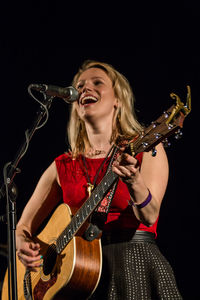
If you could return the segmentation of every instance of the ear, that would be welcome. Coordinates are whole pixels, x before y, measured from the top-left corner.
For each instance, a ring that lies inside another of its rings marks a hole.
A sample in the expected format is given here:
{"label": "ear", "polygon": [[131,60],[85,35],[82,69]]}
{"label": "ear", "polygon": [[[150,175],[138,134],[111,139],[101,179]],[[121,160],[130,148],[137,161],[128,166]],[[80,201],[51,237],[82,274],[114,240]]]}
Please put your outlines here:
{"label": "ear", "polygon": [[114,107],[116,109],[121,107],[121,103],[118,98],[115,98],[115,102]]}

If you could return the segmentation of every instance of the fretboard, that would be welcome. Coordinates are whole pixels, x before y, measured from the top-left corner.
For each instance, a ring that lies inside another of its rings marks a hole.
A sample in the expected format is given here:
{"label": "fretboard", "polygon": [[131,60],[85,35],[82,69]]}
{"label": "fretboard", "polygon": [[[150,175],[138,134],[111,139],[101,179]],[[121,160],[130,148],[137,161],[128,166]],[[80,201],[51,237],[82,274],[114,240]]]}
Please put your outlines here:
{"label": "fretboard", "polygon": [[61,252],[85,222],[87,219],[99,204],[108,192],[118,177],[118,175],[110,170],[109,171],[103,178],[100,183],[96,186],[91,195],[85,202],[72,218],[70,223],[69,224],[63,231],[57,239],[56,243],[57,251],[58,255]]}

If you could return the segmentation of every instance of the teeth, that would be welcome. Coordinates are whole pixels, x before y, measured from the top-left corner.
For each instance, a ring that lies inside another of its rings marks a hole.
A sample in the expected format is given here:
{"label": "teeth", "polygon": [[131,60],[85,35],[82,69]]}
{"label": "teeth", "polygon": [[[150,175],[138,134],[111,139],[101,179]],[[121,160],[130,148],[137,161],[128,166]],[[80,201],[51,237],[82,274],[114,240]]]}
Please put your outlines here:
{"label": "teeth", "polygon": [[95,97],[91,96],[86,96],[82,99],[81,100],[82,105],[83,104],[87,103],[87,100],[92,100],[96,102],[97,102],[97,99]]}

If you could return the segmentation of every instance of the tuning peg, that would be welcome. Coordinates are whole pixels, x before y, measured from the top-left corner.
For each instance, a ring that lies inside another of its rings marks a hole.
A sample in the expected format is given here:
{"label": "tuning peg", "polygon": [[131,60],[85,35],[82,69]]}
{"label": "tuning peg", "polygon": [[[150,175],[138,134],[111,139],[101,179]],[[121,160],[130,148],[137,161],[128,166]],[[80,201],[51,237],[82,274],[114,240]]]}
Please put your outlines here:
{"label": "tuning peg", "polygon": [[147,142],[142,142],[142,145],[144,149],[150,144]]}
{"label": "tuning peg", "polygon": [[177,139],[177,140],[181,138],[183,134],[183,133],[179,128],[177,132],[176,131],[175,139]]}
{"label": "tuning peg", "polygon": [[169,139],[165,138],[162,143],[164,144],[162,145],[166,148],[170,147],[171,145],[171,143],[167,140]]}
{"label": "tuning peg", "polygon": [[154,121],[152,123],[151,121],[152,128],[156,128],[158,124]]}
{"label": "tuning peg", "polygon": [[154,148],[152,148],[151,152],[152,150],[152,156],[155,157],[157,153],[157,150]]}

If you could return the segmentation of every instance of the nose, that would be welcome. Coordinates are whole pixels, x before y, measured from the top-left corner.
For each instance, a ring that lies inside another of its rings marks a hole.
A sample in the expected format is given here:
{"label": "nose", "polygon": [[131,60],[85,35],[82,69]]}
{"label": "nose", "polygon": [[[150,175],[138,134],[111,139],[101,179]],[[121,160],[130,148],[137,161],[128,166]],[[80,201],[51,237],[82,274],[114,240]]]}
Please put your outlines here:
{"label": "nose", "polygon": [[93,90],[92,89],[92,85],[88,82],[85,82],[82,88],[82,93],[89,91]]}

